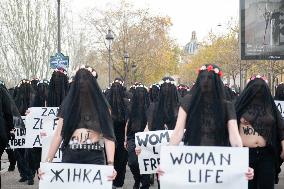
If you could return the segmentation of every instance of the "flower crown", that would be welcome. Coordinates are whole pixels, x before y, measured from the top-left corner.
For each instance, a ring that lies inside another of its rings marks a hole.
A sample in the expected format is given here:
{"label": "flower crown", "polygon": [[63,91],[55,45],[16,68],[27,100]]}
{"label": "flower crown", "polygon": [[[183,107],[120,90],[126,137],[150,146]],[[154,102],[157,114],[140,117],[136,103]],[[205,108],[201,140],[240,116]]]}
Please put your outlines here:
{"label": "flower crown", "polygon": [[256,79],[261,79],[267,83],[268,83],[268,81],[266,77],[264,76],[262,76],[258,74],[258,75],[253,76],[247,81],[249,82]]}
{"label": "flower crown", "polygon": [[[88,70],[96,79],[98,77],[97,73],[92,67],[84,65],[82,65],[82,67],[81,65],[79,69],[85,69]],[[78,71],[78,70],[77,69],[77,71]]]}
{"label": "flower crown", "polygon": [[118,83],[123,86],[124,84],[124,82],[122,80],[116,79],[111,83],[111,85],[115,83]]}
{"label": "flower crown", "polygon": [[65,69],[60,67],[61,68],[57,68],[53,70],[56,72],[59,72],[63,74],[67,75],[67,73]]}
{"label": "flower crown", "polygon": [[173,80],[168,79],[164,80],[161,80],[159,83],[160,86],[165,83],[169,83],[175,85],[176,87],[176,82]]}
{"label": "flower crown", "polygon": [[49,81],[45,79],[41,80],[37,83],[37,85],[42,84],[49,84]]}
{"label": "flower crown", "polygon": [[158,83],[154,83],[156,84],[152,84],[149,88],[151,89],[154,85],[155,86],[159,89],[160,89],[160,85]]}
{"label": "flower crown", "polygon": [[145,88],[148,92],[148,89],[145,85],[141,84],[136,85],[132,86],[135,88],[133,89],[141,88]]}
{"label": "flower crown", "polygon": [[198,69],[198,74],[202,71],[203,71],[207,70],[208,72],[212,71],[217,74],[218,74],[221,78],[223,74],[221,70],[220,69],[215,67],[214,69],[213,65],[209,64],[211,65],[207,65],[209,66],[204,65]]}
{"label": "flower crown", "polygon": [[23,79],[23,81],[22,79],[18,85],[18,87],[25,83],[31,84],[31,81],[26,79]]}

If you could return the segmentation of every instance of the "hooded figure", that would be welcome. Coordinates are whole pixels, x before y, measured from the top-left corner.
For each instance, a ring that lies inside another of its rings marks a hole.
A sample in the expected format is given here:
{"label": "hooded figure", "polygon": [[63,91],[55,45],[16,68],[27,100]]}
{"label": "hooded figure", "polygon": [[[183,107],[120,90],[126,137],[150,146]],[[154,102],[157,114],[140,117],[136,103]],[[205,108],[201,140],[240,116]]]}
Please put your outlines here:
{"label": "hooded figure", "polygon": [[[19,169],[21,180],[20,178],[19,182],[23,182],[28,181],[28,185],[32,185],[34,184],[34,180],[33,179],[35,175],[35,170],[36,170],[34,162],[33,154],[32,156],[33,151],[32,149],[18,148],[20,149],[15,149],[15,152],[17,161],[18,171]],[[15,102],[18,108],[21,115],[24,116],[29,107],[33,107],[34,105],[35,96],[36,94],[29,80],[23,79],[18,86],[16,92]]]}
{"label": "hooded figure", "polygon": [[237,119],[240,127],[239,130],[245,146],[249,147],[250,159],[250,167],[254,168],[255,172],[257,176],[253,180],[249,182],[249,189],[254,189],[259,187],[259,189],[267,189],[274,188],[274,182],[278,183],[278,175],[282,161],[280,157],[284,158],[284,123],[281,115],[275,104],[269,88],[264,77],[258,75],[252,77],[247,85],[236,101],[236,107]]}
{"label": "hooded figure", "polygon": [[183,84],[181,84],[177,86],[177,89],[181,97],[184,97],[187,93],[188,95],[189,89],[189,87]]}
{"label": "hooded figure", "polygon": [[137,85],[136,84],[134,92],[133,90],[133,96],[131,100],[131,108],[129,117],[126,128],[127,130],[127,145],[124,145],[127,147],[128,155],[128,164],[133,175],[135,182],[133,188],[135,189],[140,187],[140,183],[142,184],[141,188],[145,188],[145,189],[149,188],[150,184],[150,179],[149,175],[140,175],[140,173],[137,154],[136,156],[135,151],[135,133],[139,132],[143,132],[147,124],[147,118],[146,113],[150,103],[149,96],[147,90],[144,86],[145,85]]}
{"label": "hooded figure", "polygon": [[277,86],[274,99],[276,100],[283,101],[284,101],[284,83],[281,83]]}
{"label": "hooded figure", "polygon": [[45,107],[47,106],[48,92],[49,84],[48,80],[42,80],[40,81],[39,81],[36,88],[37,88],[35,100],[34,107]]}
{"label": "hooded figure", "polygon": [[153,121],[148,123],[149,125],[149,129],[152,130],[162,130],[167,129],[171,130],[174,129],[178,112],[179,102],[180,97],[179,96],[175,83],[174,79],[170,77],[166,77],[162,79],[160,87],[159,100],[152,108],[154,108],[153,115],[152,119],[150,118],[148,119]]}
{"label": "hooded figure", "polygon": [[124,184],[125,175],[126,171],[127,157],[127,152],[125,148],[124,149],[125,133],[125,127],[127,118],[127,114],[128,110],[127,108],[129,103],[125,95],[125,89],[123,86],[123,82],[120,78],[116,78],[112,84],[108,93],[108,101],[110,105],[111,109],[111,114],[113,122],[114,127],[114,131],[116,138],[116,142],[117,140],[116,146],[114,162],[114,167],[118,174],[116,178],[113,182],[114,187],[122,187]]}
{"label": "hooded figure", "polygon": [[50,80],[48,93],[48,97],[47,106],[50,107],[59,107],[67,94],[68,90],[69,87],[67,74],[64,69],[60,69],[54,71]]}
{"label": "hooded figure", "polygon": [[154,84],[150,87],[149,91],[149,95],[151,102],[156,103],[154,102],[158,102],[159,98],[160,87],[159,84]]}

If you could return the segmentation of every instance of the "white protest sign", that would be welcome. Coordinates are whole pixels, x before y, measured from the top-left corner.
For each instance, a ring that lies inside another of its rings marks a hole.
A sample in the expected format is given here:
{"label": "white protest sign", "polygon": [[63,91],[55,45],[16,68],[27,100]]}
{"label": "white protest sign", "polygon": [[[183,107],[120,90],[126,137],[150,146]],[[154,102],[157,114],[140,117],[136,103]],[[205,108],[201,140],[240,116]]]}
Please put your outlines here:
{"label": "white protest sign", "polygon": [[249,165],[248,148],[226,147],[209,147],[187,146],[162,146],[161,153],[160,168],[165,172],[163,176],[160,177],[161,188],[166,189],[171,189],[175,188],[182,189],[229,189],[248,189],[248,182],[245,177],[245,173],[247,172]]}
{"label": "white protest sign", "polygon": [[275,103],[283,118],[284,118],[284,101],[281,101],[275,100]]}
{"label": "white protest sign", "polygon": [[26,140],[26,148],[41,147],[42,145],[42,138],[53,135],[55,129],[57,125],[58,118],[56,117],[58,109],[58,107],[31,107],[33,108],[29,108],[30,113],[26,116],[26,131],[27,135]]}
{"label": "white protest sign", "polygon": [[[20,148],[25,148],[26,129],[24,128],[15,128],[15,138],[13,140],[9,140],[9,148],[13,149]],[[22,119],[25,124],[25,116],[22,116]]]}
{"label": "white protest sign", "polygon": [[135,144],[141,148],[141,152],[138,156],[138,160],[139,164],[140,174],[149,174],[156,173],[157,171],[158,166],[160,163],[160,150],[162,145],[166,145],[169,143],[171,134],[172,134],[173,130],[159,130],[161,131],[157,131],[141,132],[135,133]]}
{"label": "white protest sign", "polygon": [[[42,162],[46,160],[47,158],[49,148],[50,148],[53,137],[54,136],[47,136],[49,137],[45,137],[42,141],[42,153],[41,160]],[[62,153],[61,148],[60,146],[56,153],[54,157],[52,162],[61,162],[62,160]]]}
{"label": "white protest sign", "polygon": [[82,164],[60,163],[41,163],[40,168],[45,173],[42,177],[44,178],[39,181],[39,189],[66,189],[64,188],[73,189],[80,189],[78,188],[87,189],[112,189],[112,181],[108,181],[107,177],[112,175],[113,170],[113,166],[102,165]]}

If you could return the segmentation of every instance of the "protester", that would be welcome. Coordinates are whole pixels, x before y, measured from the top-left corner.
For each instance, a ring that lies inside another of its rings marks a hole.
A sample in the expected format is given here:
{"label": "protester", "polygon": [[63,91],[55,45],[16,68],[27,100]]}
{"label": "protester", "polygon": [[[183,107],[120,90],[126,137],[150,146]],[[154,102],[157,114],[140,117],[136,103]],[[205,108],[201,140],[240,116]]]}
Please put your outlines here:
{"label": "protester", "polygon": [[284,83],[281,83],[277,86],[274,99],[276,100],[283,101],[284,101]]}
{"label": "protester", "polygon": [[250,167],[254,168],[255,172],[255,178],[249,182],[249,189],[274,189],[274,183],[278,183],[278,174],[282,162],[280,158],[284,159],[284,125],[282,117],[275,104],[269,89],[266,78],[259,75],[252,77],[243,91],[240,95],[236,102],[236,110],[240,133],[244,146],[249,147],[249,161]]}
{"label": "protester", "polygon": [[[59,121],[51,144],[47,155],[46,162],[51,162],[62,141],[62,145],[61,147],[63,152],[62,161],[64,163],[91,164],[105,165],[106,163],[109,165],[113,165],[114,161],[115,143],[115,136],[113,130],[113,124],[110,113],[108,104],[97,82],[97,73],[90,67],[82,66],[76,73],[75,77],[69,92],[61,106],[61,111],[59,111]],[[116,176],[116,172],[114,169],[112,174],[109,178],[110,180],[114,180]],[[43,173],[41,171],[38,176],[42,177]],[[104,145],[106,152],[106,158],[104,151]]]}
{"label": "protester", "polygon": [[[141,175],[138,162],[138,158],[135,152],[135,133],[139,132],[143,132],[147,124],[147,119],[146,112],[148,108],[150,103],[148,94],[147,89],[143,86],[145,85],[137,85],[136,84],[134,92],[133,90],[133,96],[131,100],[131,108],[129,118],[126,125],[125,140],[125,148],[127,149],[128,153],[128,164],[133,175],[135,183],[134,184],[133,189],[149,189],[150,185],[150,176],[145,174]],[[140,188],[140,183],[142,184]]]}

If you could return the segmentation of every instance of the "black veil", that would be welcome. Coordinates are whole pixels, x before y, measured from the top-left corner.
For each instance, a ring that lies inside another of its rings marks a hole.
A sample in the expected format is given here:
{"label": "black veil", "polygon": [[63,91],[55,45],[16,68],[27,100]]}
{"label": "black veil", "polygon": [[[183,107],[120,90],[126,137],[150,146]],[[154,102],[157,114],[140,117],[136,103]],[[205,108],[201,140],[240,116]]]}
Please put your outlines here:
{"label": "black veil", "polygon": [[50,80],[48,93],[48,97],[47,106],[50,107],[59,107],[67,94],[69,86],[67,74],[63,71],[65,70],[59,69],[61,70],[56,70],[54,71]]}
{"label": "black veil", "polygon": [[151,102],[158,102],[159,98],[160,87],[159,84],[154,84],[150,87],[149,92],[149,94]]}
{"label": "black veil", "polygon": [[124,101],[125,95],[125,90],[120,80],[116,79],[112,84],[108,94],[107,97],[109,103],[111,107],[111,114],[114,121],[120,121],[118,122],[124,121],[126,120],[126,116],[127,108]]}
{"label": "black veil", "polygon": [[177,117],[179,104],[179,100],[180,98],[173,78],[169,77],[164,77],[161,83],[159,97],[159,101],[156,103],[153,116],[152,123],[150,123],[152,131],[153,130],[163,130],[165,129],[165,125],[167,125],[168,129],[172,130],[175,126]]}
{"label": "black veil", "polygon": [[187,113],[186,130],[184,136],[184,143],[187,145],[196,145],[227,146],[229,145],[227,125],[226,114],[226,98],[224,90],[224,86],[220,76],[221,71],[219,67],[215,65],[208,64],[201,67],[196,81],[189,94],[185,96],[181,105]]}
{"label": "black veil", "polygon": [[[254,128],[254,130],[263,136],[267,140],[267,145],[272,146],[274,151],[277,158],[276,165],[277,173],[281,172],[280,171],[280,167],[283,161],[280,157],[281,149],[281,143],[280,141],[284,139],[283,133],[284,127],[284,123],[281,115],[278,109],[275,104],[269,88],[266,82],[261,78],[253,78],[247,85],[243,91],[238,98],[235,105],[236,109],[238,123],[240,123],[240,119],[247,110],[255,101],[255,100],[260,101],[264,104],[265,110],[270,112],[274,118],[275,122],[272,126],[271,133],[265,133],[257,127],[254,127],[254,125],[259,115],[260,114],[253,114],[256,116],[248,120]],[[278,182],[278,174],[276,174],[276,182]],[[270,140],[268,140],[267,136],[270,136]],[[282,132],[278,131],[282,129]]]}
{"label": "black veil", "polygon": [[61,136],[62,135],[64,143],[63,144],[64,146],[68,145],[70,139],[73,133],[78,127],[90,129],[100,133],[107,139],[115,141],[112,119],[110,113],[109,106],[97,82],[96,75],[95,71],[92,68],[88,67],[86,68],[82,68],[77,71],[69,92],[62,104],[61,114],[64,120]]}
{"label": "black veil", "polygon": [[142,85],[137,85],[134,91],[133,92],[133,96],[131,100],[131,107],[127,132],[129,136],[129,133],[135,134],[137,132],[142,132],[145,128],[147,124],[147,119],[146,112],[150,104],[149,96],[146,88]]}
{"label": "black veil", "polygon": [[284,83],[282,83],[277,86],[274,99],[277,100],[283,101],[284,99]]}
{"label": "black veil", "polygon": [[48,90],[49,84],[48,80],[43,80],[39,81],[37,85],[37,89],[36,93],[35,102],[34,106],[37,107],[45,107],[47,102],[48,94]]}

